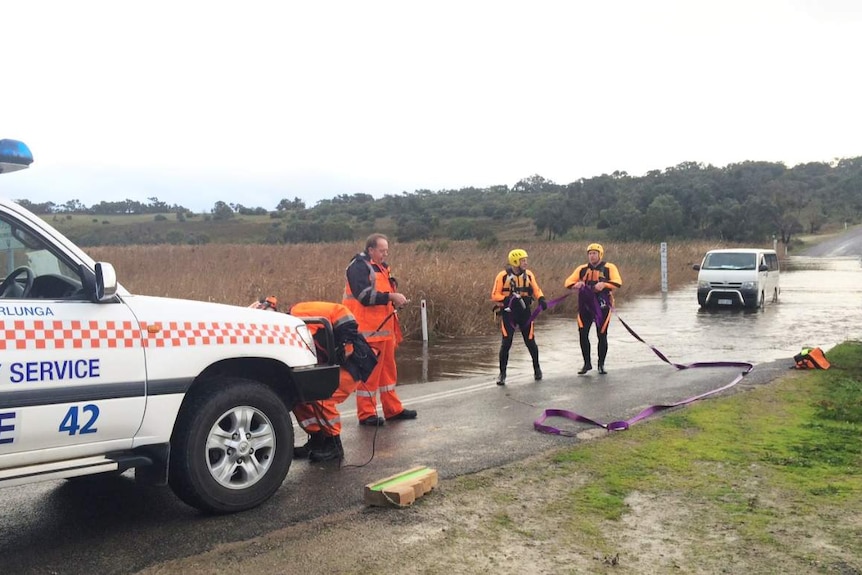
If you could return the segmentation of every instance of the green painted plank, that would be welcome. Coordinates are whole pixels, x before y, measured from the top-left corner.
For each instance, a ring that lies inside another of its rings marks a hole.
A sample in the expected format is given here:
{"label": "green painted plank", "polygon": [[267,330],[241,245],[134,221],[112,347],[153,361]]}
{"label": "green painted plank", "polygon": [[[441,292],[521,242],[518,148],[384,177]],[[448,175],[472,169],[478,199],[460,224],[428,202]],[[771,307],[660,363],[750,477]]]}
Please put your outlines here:
{"label": "green painted plank", "polygon": [[428,473],[429,469],[427,467],[422,469],[393,478],[393,479],[376,484],[369,488],[373,491],[381,491],[389,487],[391,487],[399,483],[419,477]]}

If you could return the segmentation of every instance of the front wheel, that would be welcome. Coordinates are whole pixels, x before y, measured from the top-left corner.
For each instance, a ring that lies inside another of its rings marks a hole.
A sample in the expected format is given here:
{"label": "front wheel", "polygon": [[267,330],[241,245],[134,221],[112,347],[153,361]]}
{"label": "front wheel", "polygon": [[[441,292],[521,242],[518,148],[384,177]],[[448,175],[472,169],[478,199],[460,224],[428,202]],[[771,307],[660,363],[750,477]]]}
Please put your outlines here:
{"label": "front wheel", "polygon": [[253,508],[271,497],[283,482],[292,460],[293,430],[288,409],[273,391],[261,383],[237,377],[222,377],[199,388],[186,402],[180,412],[171,440],[169,483],[176,495],[186,503],[201,510],[214,513],[230,513]]}

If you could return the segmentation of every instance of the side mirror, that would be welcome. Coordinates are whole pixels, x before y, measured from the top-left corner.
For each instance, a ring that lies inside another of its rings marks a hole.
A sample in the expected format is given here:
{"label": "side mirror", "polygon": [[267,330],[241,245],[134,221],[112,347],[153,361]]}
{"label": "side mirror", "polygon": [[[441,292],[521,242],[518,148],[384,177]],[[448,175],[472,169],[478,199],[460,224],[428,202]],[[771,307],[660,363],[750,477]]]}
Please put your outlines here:
{"label": "side mirror", "polygon": [[117,289],[117,280],[115,270],[111,264],[103,262],[97,262],[95,266],[95,293],[94,301],[99,302],[104,302],[112,300],[115,297]]}
{"label": "side mirror", "polygon": [[760,264],[759,269],[760,272],[768,272],[769,268],[768,267],[765,263],[761,263],[763,264]]}
{"label": "side mirror", "polygon": [[696,271],[699,271],[701,267],[700,264],[694,264],[693,266],[692,264],[692,269]]}

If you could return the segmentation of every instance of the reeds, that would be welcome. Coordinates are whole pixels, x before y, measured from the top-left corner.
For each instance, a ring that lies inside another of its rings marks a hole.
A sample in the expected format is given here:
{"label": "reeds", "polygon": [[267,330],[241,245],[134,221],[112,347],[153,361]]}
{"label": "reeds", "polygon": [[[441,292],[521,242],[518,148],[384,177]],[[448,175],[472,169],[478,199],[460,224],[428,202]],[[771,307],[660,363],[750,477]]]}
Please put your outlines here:
{"label": "reeds", "polygon": [[[292,245],[116,246],[92,248],[89,253],[96,259],[113,263],[122,284],[133,293],[218,302],[244,306],[263,296],[276,295],[284,308],[292,302],[317,300],[341,302],[345,283],[344,270],[361,245],[356,243],[329,243]],[[586,243],[524,242],[491,251],[481,248],[473,241],[451,241],[436,243],[390,243],[390,263],[401,290],[412,302],[399,313],[406,338],[421,337],[420,300],[425,300],[430,334],[436,338],[495,333],[498,329],[492,311],[490,292],[495,275],[504,268],[507,252],[515,247],[525,249],[529,255],[529,264],[548,300],[565,293],[563,282],[576,266],[586,262]],[[615,293],[618,301],[661,291],[660,245],[637,243],[604,243],[605,259],[618,265],[624,286]],[[693,281],[697,278],[690,265],[699,263],[706,250],[728,246],[711,242],[668,243],[668,283],[671,289]],[[547,313],[574,315],[575,298],[569,298]]]}

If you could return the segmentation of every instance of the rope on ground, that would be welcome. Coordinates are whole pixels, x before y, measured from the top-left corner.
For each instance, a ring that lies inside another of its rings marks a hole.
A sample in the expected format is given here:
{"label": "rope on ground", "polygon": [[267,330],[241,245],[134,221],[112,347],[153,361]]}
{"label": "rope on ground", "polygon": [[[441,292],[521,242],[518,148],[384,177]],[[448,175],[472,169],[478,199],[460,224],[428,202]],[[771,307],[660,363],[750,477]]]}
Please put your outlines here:
{"label": "rope on ground", "polygon": [[[649,406],[630,419],[603,423],[565,409],[545,409],[541,416],[534,422],[534,428],[542,433],[566,436],[575,436],[576,432],[560,429],[545,423],[548,418],[559,417],[604,428],[608,431],[619,431],[627,429],[633,424],[654,414],[675,407],[679,407],[724,391],[731,388],[741,381],[754,367],[753,363],[732,361],[696,362],[685,364],[680,364],[672,362],[658,349],[644,340],[620,317],[615,308],[611,305],[611,312],[615,314],[623,326],[634,338],[648,346],[662,361],[672,366],[678,371],[695,368],[718,367],[733,367],[742,368],[741,372],[729,383],[719,388],[669,404],[658,404]],[[552,301],[555,305],[566,298],[568,294]]]}

